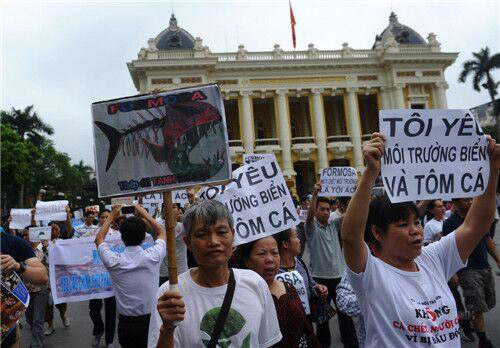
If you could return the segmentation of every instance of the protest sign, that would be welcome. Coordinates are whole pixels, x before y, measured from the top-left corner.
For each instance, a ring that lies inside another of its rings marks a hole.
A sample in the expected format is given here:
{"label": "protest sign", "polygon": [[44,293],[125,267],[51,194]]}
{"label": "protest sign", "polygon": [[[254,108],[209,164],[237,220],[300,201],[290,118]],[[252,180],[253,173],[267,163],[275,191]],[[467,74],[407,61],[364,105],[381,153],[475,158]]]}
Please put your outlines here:
{"label": "protest sign", "polygon": [[51,240],[51,227],[33,227],[29,228],[29,240],[32,242],[39,242],[43,240]]}
{"label": "protest sign", "polygon": [[[63,240],[59,239],[54,243],[49,243],[49,271],[51,290],[55,304],[67,302],[75,302],[114,296],[113,288],[110,276],[103,264],[98,254],[94,241],[95,237],[82,237],[82,238]],[[119,253],[124,252],[125,247],[121,239],[120,235],[107,235],[106,240],[112,251]],[[153,246],[153,238],[147,233],[146,239],[142,246],[145,249]]]}
{"label": "protest sign", "polygon": [[10,214],[11,220],[9,224],[9,228],[12,229],[23,229],[26,227],[31,225],[31,209],[11,209]]}
{"label": "protest sign", "polygon": [[[143,203],[144,207],[148,208],[153,212],[157,207],[160,211],[163,201],[163,195],[158,193],[156,194],[146,194],[143,198]],[[173,203],[179,203],[183,207],[189,202],[186,190],[173,190],[172,193],[172,199]]]}
{"label": "protest sign", "polygon": [[276,274],[275,279],[282,282],[286,282],[293,286],[296,290],[299,296],[303,306],[306,315],[310,314],[310,306],[308,296],[306,289],[306,285],[303,278],[300,273],[296,270],[293,271]]}
{"label": "protest sign", "polygon": [[3,341],[15,326],[16,322],[22,318],[29,304],[30,297],[27,289],[22,281],[15,271],[8,273],[2,273],[1,278],[1,292],[0,296],[1,310],[1,340]]}
{"label": "protest sign", "polygon": [[333,196],[338,197],[351,197],[354,193],[356,188],[357,174],[356,170],[351,167],[332,167],[328,168],[324,168],[321,174],[320,182],[321,184],[321,190],[318,194],[318,196],[322,196],[329,197]]}
{"label": "protest sign", "polygon": [[83,212],[80,208],[80,210],[74,211],[74,218],[77,219],[82,219],[83,217]]}
{"label": "protest sign", "polygon": [[270,158],[275,159],[275,155],[273,154],[243,154],[243,164],[249,164],[266,158]]}
{"label": "protest sign", "polygon": [[40,221],[65,221],[67,217],[66,207],[68,206],[68,200],[58,200],[56,201],[50,201],[46,202],[42,201],[37,201],[36,206],[35,220]]}
{"label": "protest sign", "polygon": [[416,200],[439,198],[449,200],[453,198],[478,196],[484,192],[488,183],[490,168],[487,150],[487,141],[481,128],[468,110],[381,110],[379,118],[380,133],[387,135],[387,142],[383,156],[381,169],[384,187],[392,203]]}
{"label": "protest sign", "polygon": [[120,205],[129,206],[133,204],[134,198],[129,196],[127,197],[119,197],[111,198],[111,205]]}
{"label": "protest sign", "polygon": [[94,214],[98,214],[100,210],[100,209],[99,205],[91,205],[93,206],[89,206],[85,208],[85,211],[88,212],[92,212]]}
{"label": "protest sign", "polygon": [[204,187],[198,193],[200,199],[215,199],[225,204],[233,216],[235,223],[235,233],[234,246],[250,242],[296,226],[300,220],[280,168],[276,160],[272,158],[268,158],[243,166],[233,171],[233,181],[227,185]]}
{"label": "protest sign", "polygon": [[218,85],[207,85],[176,90],[158,94],[152,94],[129,97],[96,103],[92,104],[93,125],[98,189],[100,197],[116,196],[131,193],[143,193],[224,181],[231,177],[231,165],[224,109]]}

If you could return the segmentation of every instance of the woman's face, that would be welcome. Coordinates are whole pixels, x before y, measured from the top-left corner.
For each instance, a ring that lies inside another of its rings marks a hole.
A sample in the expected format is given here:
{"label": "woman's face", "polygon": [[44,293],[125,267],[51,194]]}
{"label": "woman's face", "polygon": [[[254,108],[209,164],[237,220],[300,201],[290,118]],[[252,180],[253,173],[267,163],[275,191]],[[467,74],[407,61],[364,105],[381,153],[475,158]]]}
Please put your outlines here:
{"label": "woman's face", "polygon": [[415,214],[411,214],[407,220],[401,220],[397,222],[390,223],[385,234],[377,233],[377,238],[382,246],[382,252],[396,259],[408,261],[414,259],[420,255],[423,242],[423,229],[418,218]]}
{"label": "woman's face", "polygon": [[294,256],[296,256],[300,255],[301,249],[301,243],[299,237],[298,239],[297,231],[294,229],[292,229],[292,230],[289,243],[289,249],[290,253]]}
{"label": "woman's face", "polygon": [[246,266],[260,275],[268,284],[273,281],[277,273],[280,263],[280,258],[276,241],[273,237],[266,237],[258,240],[254,245],[249,258],[246,262]]}

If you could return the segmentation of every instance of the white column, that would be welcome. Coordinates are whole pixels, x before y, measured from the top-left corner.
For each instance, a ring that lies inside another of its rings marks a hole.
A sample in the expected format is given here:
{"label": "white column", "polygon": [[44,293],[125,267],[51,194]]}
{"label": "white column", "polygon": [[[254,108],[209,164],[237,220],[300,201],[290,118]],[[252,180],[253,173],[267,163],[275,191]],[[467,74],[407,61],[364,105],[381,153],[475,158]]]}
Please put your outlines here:
{"label": "white column", "polygon": [[290,178],[294,175],[297,175],[293,169],[291,149],[291,134],[289,122],[289,117],[287,105],[287,101],[286,94],[287,90],[276,90],[277,106],[278,117],[279,127],[279,136],[282,158],[282,167],[283,175]]}
{"label": "white column", "polygon": [[322,97],[323,89],[312,89],[313,109],[313,113],[316,143],[317,147],[318,155],[318,161],[319,173],[321,173],[323,169],[329,167],[328,162],[327,150],[326,145],[326,135],[325,118],[324,111],[321,99]]}
{"label": "white column", "polygon": [[393,105],[395,109],[405,109],[403,92],[404,84],[394,84],[393,89]]}
{"label": "white column", "polygon": [[390,100],[390,91],[389,87],[381,87],[380,89],[381,103],[382,101],[381,109],[391,109],[392,107]]}
{"label": "white column", "polygon": [[442,109],[446,109],[448,108],[447,104],[446,89],[448,88],[448,84],[445,82],[437,82],[434,87],[435,91],[434,95],[436,100],[434,101],[436,105],[435,109],[436,108]]}
{"label": "white column", "polygon": [[347,96],[347,100],[348,116],[349,120],[348,125],[348,131],[352,141],[353,145],[353,156],[354,166],[357,171],[361,171],[363,168],[362,145],[362,141],[361,126],[359,116],[359,110],[358,106],[356,88],[346,88]]}
{"label": "white column", "polygon": [[241,105],[241,109],[243,132],[242,139],[245,153],[250,154],[254,153],[254,143],[253,120],[253,116],[251,112],[251,100],[250,96],[252,92],[250,91],[240,91]]}

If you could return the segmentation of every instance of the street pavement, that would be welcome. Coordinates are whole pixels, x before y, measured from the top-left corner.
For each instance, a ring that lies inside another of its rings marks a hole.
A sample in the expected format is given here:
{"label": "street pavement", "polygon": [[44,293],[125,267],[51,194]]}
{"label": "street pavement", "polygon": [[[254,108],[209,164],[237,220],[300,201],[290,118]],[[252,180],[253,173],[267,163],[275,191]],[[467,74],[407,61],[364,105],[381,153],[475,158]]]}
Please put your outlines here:
{"label": "street pavement", "polygon": [[[55,333],[50,336],[46,337],[45,344],[47,348],[65,347],[74,348],[86,348],[91,347],[92,338],[92,324],[89,316],[88,301],[84,302],[69,303],[68,308],[68,312],[71,322],[68,328],[64,328],[58,312],[54,307],[54,313],[55,317],[54,322]],[[499,328],[500,316],[500,305],[497,305],[494,309],[485,314],[486,327],[487,329],[486,333],[492,342],[494,347],[500,347],[500,332]],[[335,316],[330,322],[330,327],[332,335],[332,347],[342,347],[339,334],[337,317]],[[21,332],[21,347],[29,347],[31,332],[28,325],[23,321],[24,326]],[[495,242],[500,253],[500,224],[497,224],[495,238]],[[497,298],[500,293],[500,276],[494,275]],[[462,340],[462,347],[478,347],[477,338],[475,343],[469,343]],[[490,256],[490,264],[494,272],[498,271],[492,258]],[[115,334],[115,347],[119,347],[117,334]],[[103,336],[100,347],[105,347]],[[309,258],[306,249],[305,259]],[[102,313],[104,319],[104,307]]]}

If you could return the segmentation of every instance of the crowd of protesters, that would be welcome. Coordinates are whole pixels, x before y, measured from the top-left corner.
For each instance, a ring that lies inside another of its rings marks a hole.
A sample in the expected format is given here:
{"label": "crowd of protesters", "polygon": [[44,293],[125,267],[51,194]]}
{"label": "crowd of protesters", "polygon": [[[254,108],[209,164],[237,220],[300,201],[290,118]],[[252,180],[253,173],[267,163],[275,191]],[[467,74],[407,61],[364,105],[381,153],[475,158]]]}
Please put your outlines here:
{"label": "crowd of protesters", "polygon": [[[98,216],[85,211],[82,224],[74,228],[69,207],[66,222],[48,222],[51,229],[51,242],[30,242],[28,230],[12,231],[5,227],[1,234],[1,264],[3,274],[15,270],[27,286],[31,299],[24,318],[32,333],[30,347],[44,347],[44,336],[54,334],[54,307],[48,279],[48,244],[63,239],[93,237],[98,253],[111,278],[115,297],[89,300],[89,317],[93,325],[89,345],[100,346],[103,335],[107,347],[114,347],[115,330],[121,347],[168,347],[172,341],[175,347],[331,347],[330,319],[337,315],[341,341],[345,347],[398,347],[426,345],[440,347],[460,347],[460,340],[478,341],[479,347],[494,347],[487,336],[484,314],[495,306],[494,275],[487,258],[490,254],[500,270],[500,261],[493,238],[498,216],[496,194],[500,165],[500,146],[490,139],[488,148],[491,170],[486,193],[473,199],[435,200],[392,204],[386,196],[372,195],[385,145],[385,137],[375,132],[362,149],[366,168],[352,197],[340,197],[335,200],[317,196],[321,188],[317,183],[310,193],[295,202],[302,221],[298,226],[233,248],[235,221],[225,206],[217,201],[206,200],[196,201],[193,191],[189,191],[190,202],[186,208],[176,204],[162,209],[171,209],[174,217],[175,244],[179,277],[176,290],[169,286],[165,223],[160,212],[150,214],[138,203],[133,216],[123,216],[119,205],[100,212]],[[125,247],[123,254],[113,251],[105,240],[107,235],[120,235]],[[64,327],[71,327],[67,303],[55,304]],[[19,345],[19,325],[2,343],[2,348]],[[149,233],[155,244],[145,250],[141,246]],[[308,248],[309,263],[301,257]],[[33,208],[31,225],[36,226],[35,212]],[[101,314],[104,306],[104,322]]]}

